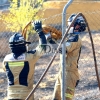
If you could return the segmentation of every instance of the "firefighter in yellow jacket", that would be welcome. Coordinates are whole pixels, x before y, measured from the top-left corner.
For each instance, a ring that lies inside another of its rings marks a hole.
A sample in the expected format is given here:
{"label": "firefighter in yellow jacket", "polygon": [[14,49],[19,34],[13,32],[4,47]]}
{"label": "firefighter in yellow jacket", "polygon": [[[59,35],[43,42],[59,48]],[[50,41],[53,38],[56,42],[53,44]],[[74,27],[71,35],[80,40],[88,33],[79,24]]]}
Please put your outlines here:
{"label": "firefighter in yellow jacket", "polygon": [[[66,100],[72,100],[74,95],[76,85],[77,86],[79,82],[78,64],[79,56],[80,56],[81,46],[81,40],[79,36],[80,32],[82,32],[86,30],[86,25],[84,20],[82,16],[79,16],[76,20],[71,27],[69,31],[69,36],[70,34],[69,38],[66,42],[66,84],[67,82],[66,86],[67,84],[66,88],[65,95]],[[55,86],[54,90],[53,99],[54,100],[62,100],[61,97],[62,99],[61,94],[61,77],[62,71],[60,70]],[[70,25],[76,15],[77,14],[73,14],[69,17],[68,21],[68,25]],[[60,61],[62,60],[60,57]]]}
{"label": "firefighter in yellow jacket", "polygon": [[[75,88],[78,84],[79,80],[78,65],[79,55],[80,57],[81,45],[81,40],[79,36],[80,32],[84,32],[86,29],[86,25],[84,20],[82,16],[79,16],[75,21],[71,27],[68,33],[69,37],[68,41],[67,39],[66,42],[66,83],[67,83],[65,96],[66,100],[72,100],[74,95]],[[53,97],[53,100],[62,100],[61,93],[61,79],[62,79],[61,77],[62,73],[61,69],[60,69],[57,80],[55,85]],[[55,41],[53,41],[52,36],[50,34],[46,34],[46,37],[47,39],[52,45],[55,44]],[[75,18],[76,14],[72,14],[69,18],[68,21],[68,25],[70,25],[74,18]],[[61,55],[63,54],[60,54],[60,61],[62,60],[61,57],[62,59]],[[59,49],[60,53],[62,53],[61,48],[60,51]]]}
{"label": "firefighter in yellow jacket", "polygon": [[[7,74],[8,81],[7,96],[8,100],[25,100],[25,99],[28,95],[32,89],[33,87],[33,78],[34,74],[35,64],[37,61],[41,56],[46,49],[46,39],[42,30],[42,25],[41,21],[35,21],[35,22],[31,24],[33,25],[36,32],[38,33],[40,42],[39,46],[37,46],[35,50],[27,51],[27,49],[26,45],[29,44],[30,44],[30,42],[26,42],[23,37],[20,33],[16,33],[12,36],[10,37],[9,41],[9,45],[11,49],[12,53],[9,54],[5,56],[3,63],[4,70],[6,71],[6,76]],[[29,100],[34,100],[34,95],[32,95]]]}

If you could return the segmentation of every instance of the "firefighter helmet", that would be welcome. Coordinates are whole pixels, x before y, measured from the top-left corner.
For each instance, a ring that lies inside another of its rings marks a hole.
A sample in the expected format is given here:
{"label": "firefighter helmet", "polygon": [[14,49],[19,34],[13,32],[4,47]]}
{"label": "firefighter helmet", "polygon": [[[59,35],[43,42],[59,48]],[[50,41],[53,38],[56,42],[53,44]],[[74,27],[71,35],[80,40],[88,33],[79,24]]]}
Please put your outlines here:
{"label": "firefighter helmet", "polygon": [[30,44],[30,42],[26,42],[23,36],[19,33],[16,33],[10,37],[9,42],[9,46],[11,49],[13,53],[21,52],[25,52],[26,50],[26,44]]}
{"label": "firefighter helmet", "polygon": [[[80,27],[78,29],[79,32],[82,32],[86,30],[86,24],[84,18],[81,16],[77,17],[78,18],[74,21],[73,25],[74,23],[74,30],[76,26],[79,25]],[[67,22],[68,20],[68,24],[69,26],[74,19],[76,15],[77,14],[73,14],[68,18]]]}

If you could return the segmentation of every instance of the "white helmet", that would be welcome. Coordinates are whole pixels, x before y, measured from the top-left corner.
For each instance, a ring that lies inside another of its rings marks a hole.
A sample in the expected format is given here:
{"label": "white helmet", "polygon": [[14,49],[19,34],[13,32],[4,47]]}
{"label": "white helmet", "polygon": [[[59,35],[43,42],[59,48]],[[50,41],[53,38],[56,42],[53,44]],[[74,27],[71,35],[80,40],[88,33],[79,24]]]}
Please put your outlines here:
{"label": "white helmet", "polygon": [[[75,29],[76,25],[79,25],[80,26],[78,30],[80,32],[82,32],[86,30],[86,24],[84,18],[81,16],[77,17],[77,18],[74,23],[74,26],[73,26]],[[68,20],[68,26],[70,26],[70,25],[76,16],[76,14],[72,14],[68,19],[67,22]]]}

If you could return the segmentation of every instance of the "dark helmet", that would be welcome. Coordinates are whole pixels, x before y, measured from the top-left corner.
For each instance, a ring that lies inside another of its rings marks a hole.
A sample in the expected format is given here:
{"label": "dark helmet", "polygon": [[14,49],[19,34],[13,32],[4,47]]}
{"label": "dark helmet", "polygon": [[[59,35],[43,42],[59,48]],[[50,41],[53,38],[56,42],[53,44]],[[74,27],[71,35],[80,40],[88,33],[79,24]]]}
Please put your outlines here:
{"label": "dark helmet", "polygon": [[[75,29],[76,25],[79,25],[80,26],[78,30],[80,32],[82,32],[86,30],[86,24],[83,17],[81,16],[77,17],[77,18],[74,23],[74,27]],[[77,14],[72,14],[68,19],[68,25],[72,24],[71,23],[74,19],[76,15]]]}
{"label": "dark helmet", "polygon": [[19,33],[16,33],[10,37],[9,42],[9,46],[11,49],[13,53],[23,53],[27,51],[26,48],[26,44],[30,44],[30,42],[27,42],[25,41],[23,36]]}

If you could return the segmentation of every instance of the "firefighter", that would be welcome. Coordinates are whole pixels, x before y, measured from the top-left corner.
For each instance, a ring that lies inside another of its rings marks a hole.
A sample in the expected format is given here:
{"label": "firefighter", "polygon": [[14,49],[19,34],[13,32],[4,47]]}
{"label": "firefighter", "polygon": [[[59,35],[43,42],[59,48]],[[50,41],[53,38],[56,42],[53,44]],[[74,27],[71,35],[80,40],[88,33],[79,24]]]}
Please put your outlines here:
{"label": "firefighter", "polygon": [[[32,25],[37,33],[38,33],[40,42],[39,45],[40,46],[37,46],[35,50],[27,51],[27,45],[31,43],[26,41],[25,41],[23,36],[19,33],[16,33],[10,37],[9,41],[9,45],[11,49],[12,53],[9,54],[5,56],[4,60],[3,61],[3,67],[6,72],[7,77],[8,81],[7,96],[8,100],[25,100],[25,99],[28,95],[32,89],[33,88],[33,84],[34,80],[33,80],[35,65],[37,61],[42,55],[45,52],[46,48],[46,44],[45,46],[46,42],[47,44],[45,36],[42,30],[42,25],[41,21],[36,21],[32,23]],[[32,95],[29,100],[34,100],[34,95]]]}
{"label": "firefighter", "polygon": [[[84,32],[86,29],[86,24],[82,16],[81,16],[77,17],[77,18],[71,26],[71,27],[68,33],[69,38],[67,39],[66,40],[66,77],[65,75],[66,79],[66,87],[65,85],[66,89],[65,97],[66,99],[64,100],[72,100],[74,96],[75,88],[78,85],[79,81],[78,63],[79,58],[81,49],[81,40],[79,36],[80,32]],[[61,93],[61,89],[62,85],[61,82],[62,76],[61,78],[62,73],[61,68],[60,66],[60,70],[58,74],[58,75],[54,89],[53,98],[53,100],[62,100]],[[69,17],[68,22],[68,26],[70,25],[74,18],[75,18],[76,14],[73,14]],[[50,34],[48,35],[46,35],[46,37],[50,44],[51,42],[52,46],[54,43],[55,45],[55,43],[51,37]],[[61,53],[60,56],[60,63],[62,59],[61,59],[62,52],[61,50],[63,49],[60,49],[59,52]],[[61,67],[61,62],[60,65]]]}

